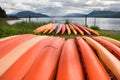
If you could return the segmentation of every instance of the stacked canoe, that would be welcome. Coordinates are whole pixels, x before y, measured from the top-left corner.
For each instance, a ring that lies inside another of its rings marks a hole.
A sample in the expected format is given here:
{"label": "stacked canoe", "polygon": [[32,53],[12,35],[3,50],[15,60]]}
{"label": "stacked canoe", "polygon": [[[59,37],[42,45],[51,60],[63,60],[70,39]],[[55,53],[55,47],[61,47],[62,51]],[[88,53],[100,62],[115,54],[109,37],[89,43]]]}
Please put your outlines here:
{"label": "stacked canoe", "polygon": [[64,24],[54,23],[51,23],[47,24],[43,26],[39,27],[33,31],[37,34],[42,34],[40,33],[45,34],[51,34],[53,32],[56,34],[62,34],[62,35],[66,33],[69,35],[71,35],[73,33],[75,35],[79,34],[82,35],[98,35],[100,34],[96,31],[84,26],[77,24],[72,23],[68,24]]}
{"label": "stacked canoe", "polygon": [[120,80],[120,41],[106,37],[101,36],[91,37],[85,37],[87,36],[80,37],[76,37],[76,39],[69,39],[65,41],[65,39],[63,38],[58,37],[40,36],[35,35],[31,34],[26,34],[22,35],[17,35],[0,39],[0,80]]}

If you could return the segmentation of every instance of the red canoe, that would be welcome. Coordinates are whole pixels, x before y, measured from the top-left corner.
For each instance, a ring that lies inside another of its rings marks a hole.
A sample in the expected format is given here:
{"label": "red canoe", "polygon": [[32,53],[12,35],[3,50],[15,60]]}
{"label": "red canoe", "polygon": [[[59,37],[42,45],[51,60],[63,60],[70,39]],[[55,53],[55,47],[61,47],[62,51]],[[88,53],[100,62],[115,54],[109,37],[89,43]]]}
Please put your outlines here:
{"label": "red canoe", "polygon": [[79,57],[76,45],[73,39],[68,39],[70,40],[67,40],[64,44],[60,59],[58,67],[57,78],[56,80],[84,80],[84,76],[82,67],[80,62],[81,62],[79,58]]}
{"label": "red canoe", "polygon": [[66,29],[65,23],[64,25],[63,23],[61,34],[64,34]]}
{"label": "red canoe", "polygon": [[[41,50],[45,49],[43,48],[49,44],[47,43],[49,43],[54,40],[54,37],[48,37],[40,41],[35,45],[33,46],[26,52],[12,65],[0,78],[0,80],[22,80],[23,78],[29,70],[30,68],[38,57],[38,56],[43,54],[39,53],[43,51]],[[27,39],[26,41],[28,41]]]}
{"label": "red canoe", "polygon": [[33,39],[31,38],[37,37],[35,35],[27,34],[25,35],[20,35],[6,40],[0,42],[0,52],[1,50],[0,54],[0,58],[2,58],[4,56],[10,51],[21,44],[22,44],[28,40]]}
{"label": "red canoe", "polygon": [[76,40],[79,47],[79,51],[81,52],[82,60],[83,58],[84,65],[86,69],[85,72],[86,70],[87,75],[87,79],[92,80],[110,80],[110,78],[108,74],[104,68],[99,60],[96,55],[90,47],[81,37],[77,37]]}
{"label": "red canoe", "polygon": [[92,38],[101,44],[106,48],[113,54],[120,60],[120,48],[117,46],[108,41],[103,39],[99,37],[94,37]]}
{"label": "red canoe", "polygon": [[98,36],[114,44],[120,48],[120,41],[119,41],[108,37]]}
{"label": "red canoe", "polygon": [[[16,47],[10,51],[3,57],[0,59],[0,76],[1,76],[14,64],[24,53],[37,43],[41,40],[47,37],[45,36],[39,36],[35,37],[31,39]],[[9,45],[11,45],[10,43]]]}
{"label": "red canoe", "polygon": [[56,74],[57,64],[59,59],[62,46],[65,40],[62,38],[56,38],[55,40],[50,43],[50,44],[45,47],[44,48],[41,52],[42,55],[39,56],[31,67],[28,72],[24,77],[23,80],[54,80]]}
{"label": "red canoe", "polygon": [[81,25],[75,24],[73,24],[80,28],[83,32],[89,35],[90,35],[92,34]]}
{"label": "red canoe", "polygon": [[90,46],[92,46],[93,49],[96,50],[97,54],[102,62],[103,62],[106,68],[110,70],[108,71],[112,71],[110,72],[113,73],[116,78],[116,79],[113,80],[120,80],[120,70],[119,72],[120,68],[120,61],[110,52],[104,47],[100,44],[94,40],[88,37],[84,37],[86,36],[83,37]]}

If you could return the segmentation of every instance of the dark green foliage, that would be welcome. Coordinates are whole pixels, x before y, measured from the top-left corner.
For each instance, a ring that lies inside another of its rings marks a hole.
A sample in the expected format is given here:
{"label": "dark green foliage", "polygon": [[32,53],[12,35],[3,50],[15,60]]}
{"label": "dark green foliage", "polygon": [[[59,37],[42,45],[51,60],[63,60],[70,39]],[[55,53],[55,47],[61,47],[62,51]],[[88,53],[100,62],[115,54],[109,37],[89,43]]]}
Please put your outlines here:
{"label": "dark green foliage", "polygon": [[91,26],[90,28],[94,30],[99,30],[101,29],[97,26]]}
{"label": "dark green foliage", "polygon": [[84,25],[82,26],[89,27],[88,25]]}
{"label": "dark green foliage", "polygon": [[6,18],[7,16],[5,11],[0,7],[0,18]]}
{"label": "dark green foliage", "polygon": [[68,19],[66,19],[65,24],[69,24],[70,23]]}

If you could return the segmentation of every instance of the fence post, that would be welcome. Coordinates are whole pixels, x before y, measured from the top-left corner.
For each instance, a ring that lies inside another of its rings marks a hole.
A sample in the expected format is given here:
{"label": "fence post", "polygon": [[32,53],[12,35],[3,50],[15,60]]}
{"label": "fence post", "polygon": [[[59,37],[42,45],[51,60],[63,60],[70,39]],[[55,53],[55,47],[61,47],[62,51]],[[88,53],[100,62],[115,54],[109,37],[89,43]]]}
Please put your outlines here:
{"label": "fence post", "polygon": [[94,28],[96,25],[96,17],[94,17]]}
{"label": "fence post", "polygon": [[85,26],[87,26],[87,15],[85,15]]}
{"label": "fence post", "polygon": [[29,23],[31,20],[31,18],[29,13],[28,17],[29,19]]}

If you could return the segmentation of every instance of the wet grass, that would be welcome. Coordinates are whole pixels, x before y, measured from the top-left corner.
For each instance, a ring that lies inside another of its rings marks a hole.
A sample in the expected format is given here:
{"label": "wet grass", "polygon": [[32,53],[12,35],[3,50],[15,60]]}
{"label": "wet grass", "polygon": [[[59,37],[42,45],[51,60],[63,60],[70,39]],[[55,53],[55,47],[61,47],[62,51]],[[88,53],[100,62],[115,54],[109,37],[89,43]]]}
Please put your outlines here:
{"label": "wet grass", "polygon": [[[0,38],[1,38],[9,36],[23,34],[34,34],[33,30],[40,26],[44,25],[50,23],[48,22],[49,23],[42,22],[36,23],[38,22],[31,22],[27,23],[29,22],[24,22],[16,23],[12,25],[10,25],[4,21],[0,22]],[[115,39],[120,40],[120,36],[118,35],[120,35],[120,31],[106,30],[97,30],[100,34],[101,36],[105,36],[110,37]],[[56,35],[54,31],[52,34],[45,34],[43,35],[56,36],[62,37],[67,39],[71,38],[75,38],[76,36],[73,34],[72,34],[68,36],[66,32],[64,35],[61,35],[61,33],[57,34]],[[81,36],[79,33],[77,36]],[[44,34],[40,34],[38,35],[42,35]]]}

